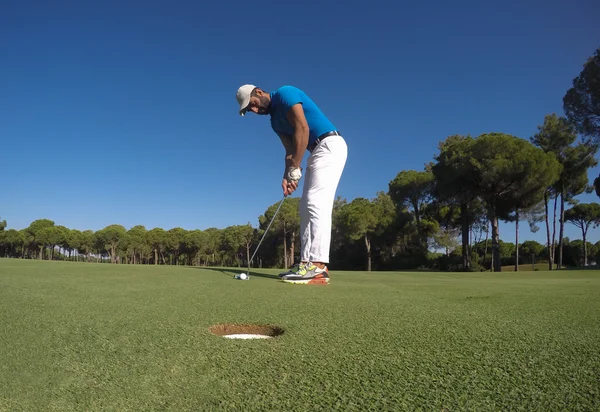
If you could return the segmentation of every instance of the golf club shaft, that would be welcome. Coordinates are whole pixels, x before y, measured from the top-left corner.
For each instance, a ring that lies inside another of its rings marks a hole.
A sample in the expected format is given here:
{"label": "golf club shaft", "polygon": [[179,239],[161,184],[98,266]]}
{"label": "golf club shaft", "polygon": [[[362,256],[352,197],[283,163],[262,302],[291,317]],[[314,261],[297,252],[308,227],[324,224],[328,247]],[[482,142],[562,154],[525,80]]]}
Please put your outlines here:
{"label": "golf club shaft", "polygon": [[250,265],[254,258],[261,244],[269,229],[281,207],[286,196],[284,196],[282,200],[280,202],[278,207],[275,212],[261,239],[248,263],[248,273],[250,270]]}

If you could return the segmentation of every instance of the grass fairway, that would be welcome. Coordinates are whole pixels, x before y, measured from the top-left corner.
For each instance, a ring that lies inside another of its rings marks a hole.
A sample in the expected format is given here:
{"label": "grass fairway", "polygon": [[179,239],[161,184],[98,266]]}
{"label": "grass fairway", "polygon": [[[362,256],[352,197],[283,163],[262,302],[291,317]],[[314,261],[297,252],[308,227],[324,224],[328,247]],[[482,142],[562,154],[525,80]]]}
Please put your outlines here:
{"label": "grass fairway", "polygon": [[[416,410],[600,410],[600,271],[448,274],[442,273],[332,273],[332,283],[327,286],[288,285],[274,279],[275,270],[262,270],[248,281],[235,281],[230,273],[211,269],[28,261],[0,259],[0,410],[98,411],[185,410]],[[207,327],[222,322],[274,324],[286,329],[282,336],[268,340],[230,340],[210,334]]]}

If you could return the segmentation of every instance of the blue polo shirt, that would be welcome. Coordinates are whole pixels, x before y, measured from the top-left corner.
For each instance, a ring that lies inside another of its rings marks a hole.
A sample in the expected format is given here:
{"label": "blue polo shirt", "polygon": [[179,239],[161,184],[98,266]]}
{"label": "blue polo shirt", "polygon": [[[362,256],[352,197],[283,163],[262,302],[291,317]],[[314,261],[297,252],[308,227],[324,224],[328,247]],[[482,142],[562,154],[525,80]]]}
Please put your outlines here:
{"label": "blue polo shirt", "polygon": [[309,128],[309,144],[313,142],[320,136],[325,133],[332,131],[337,130],[330,120],[324,115],[314,101],[309,98],[303,91],[293,86],[286,85],[281,87],[275,91],[270,93],[271,101],[271,126],[275,133],[293,136],[294,129],[287,118],[288,111],[297,103],[301,103],[303,107],[304,112]]}

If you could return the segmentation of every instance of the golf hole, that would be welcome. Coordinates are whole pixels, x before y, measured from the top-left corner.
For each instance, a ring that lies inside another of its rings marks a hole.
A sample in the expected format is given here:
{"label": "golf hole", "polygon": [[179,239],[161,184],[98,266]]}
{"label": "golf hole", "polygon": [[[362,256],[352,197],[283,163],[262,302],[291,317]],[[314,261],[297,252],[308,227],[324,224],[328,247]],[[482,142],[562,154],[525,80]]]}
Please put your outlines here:
{"label": "golf hole", "polygon": [[284,333],[283,329],[276,326],[264,325],[242,324],[218,324],[209,327],[209,331],[215,335],[230,339],[270,339],[281,335]]}

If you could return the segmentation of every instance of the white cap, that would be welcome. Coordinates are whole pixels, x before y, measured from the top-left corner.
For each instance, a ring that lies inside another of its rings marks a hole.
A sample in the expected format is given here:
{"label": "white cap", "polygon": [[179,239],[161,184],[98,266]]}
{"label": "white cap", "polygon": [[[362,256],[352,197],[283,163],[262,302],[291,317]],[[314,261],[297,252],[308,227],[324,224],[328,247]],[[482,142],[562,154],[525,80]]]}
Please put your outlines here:
{"label": "white cap", "polygon": [[242,86],[237,90],[236,97],[237,101],[240,106],[239,113],[242,116],[244,116],[246,111],[247,106],[249,105],[251,93],[256,87],[255,85],[247,84]]}

